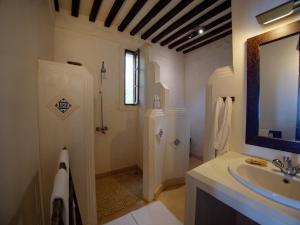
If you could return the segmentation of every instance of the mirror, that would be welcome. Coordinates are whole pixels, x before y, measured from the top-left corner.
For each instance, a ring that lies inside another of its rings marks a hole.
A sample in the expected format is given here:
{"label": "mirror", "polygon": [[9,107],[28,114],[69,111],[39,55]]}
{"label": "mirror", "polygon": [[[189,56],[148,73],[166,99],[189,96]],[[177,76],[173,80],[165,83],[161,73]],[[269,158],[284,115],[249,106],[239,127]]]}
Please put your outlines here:
{"label": "mirror", "polygon": [[299,51],[298,47],[299,39],[299,34],[294,35],[268,43],[259,45],[259,54],[260,58],[259,71],[259,82],[260,86],[259,105],[259,136],[269,137],[295,141],[300,141],[300,133],[297,129],[297,115],[299,114],[297,104],[298,106],[299,78]]}
{"label": "mirror", "polygon": [[246,127],[246,144],[253,145],[285,151],[292,152],[300,154],[300,88],[299,73],[300,69],[299,60],[300,60],[299,49],[300,20],[267,32],[251,38],[247,40],[247,104]]}

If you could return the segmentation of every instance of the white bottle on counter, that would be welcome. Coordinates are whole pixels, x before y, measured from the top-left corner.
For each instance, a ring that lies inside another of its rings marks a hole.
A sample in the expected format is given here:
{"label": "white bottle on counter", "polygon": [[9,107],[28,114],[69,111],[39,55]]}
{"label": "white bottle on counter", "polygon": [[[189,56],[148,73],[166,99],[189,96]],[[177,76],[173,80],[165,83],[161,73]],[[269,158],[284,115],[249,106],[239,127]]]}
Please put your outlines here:
{"label": "white bottle on counter", "polygon": [[154,95],[153,100],[153,108],[156,109],[160,109],[160,100],[158,95]]}

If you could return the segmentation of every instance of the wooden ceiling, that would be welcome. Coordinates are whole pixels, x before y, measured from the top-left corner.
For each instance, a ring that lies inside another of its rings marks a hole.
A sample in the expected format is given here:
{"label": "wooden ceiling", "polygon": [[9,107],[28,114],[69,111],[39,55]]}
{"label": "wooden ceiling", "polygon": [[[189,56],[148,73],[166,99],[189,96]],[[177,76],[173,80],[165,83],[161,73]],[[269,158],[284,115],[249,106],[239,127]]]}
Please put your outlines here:
{"label": "wooden ceiling", "polygon": [[[149,40],[153,43],[158,43],[162,46],[167,46],[169,48],[185,54],[232,34],[231,15],[231,0],[53,0],[54,7],[57,12],[61,8],[69,10],[72,16],[77,17],[81,14],[88,15],[91,22],[98,20],[103,21],[105,27],[115,26],[121,32],[127,32],[132,36],[136,35],[145,40]],[[198,32],[200,28],[204,30],[203,34]]]}

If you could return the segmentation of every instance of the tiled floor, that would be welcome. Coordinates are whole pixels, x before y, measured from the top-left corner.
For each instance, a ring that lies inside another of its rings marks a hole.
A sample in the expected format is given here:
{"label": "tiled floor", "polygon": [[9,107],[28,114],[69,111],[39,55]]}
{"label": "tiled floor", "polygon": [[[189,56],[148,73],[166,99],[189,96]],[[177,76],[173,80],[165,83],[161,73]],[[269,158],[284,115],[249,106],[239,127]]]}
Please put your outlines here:
{"label": "tiled floor", "polygon": [[[184,216],[185,198],[185,185],[180,185],[182,186],[175,186],[166,190],[165,190],[158,196],[157,200],[161,201],[183,224],[184,220]],[[190,170],[202,164],[202,160],[199,159],[193,156],[190,156],[189,167]]]}
{"label": "tiled floor", "polygon": [[161,201],[181,222],[184,222],[184,217],[185,197],[185,185],[180,185],[182,186],[173,187],[163,191],[158,197],[157,200]]}
{"label": "tiled floor", "polygon": [[[99,224],[103,224],[112,220],[120,217],[147,204],[142,198],[142,173],[138,170],[133,170],[118,174],[107,176],[96,180],[97,209],[98,215],[98,220]],[[158,196],[157,200],[161,201],[179,220],[183,222],[184,215],[185,193],[185,185],[175,186],[164,191]],[[194,168],[200,165],[202,161],[192,156],[190,158],[190,169]]]}
{"label": "tiled floor", "polygon": [[131,212],[104,225],[158,225],[182,225],[182,224],[166,207],[166,206],[159,201],[155,201],[137,210]]}
{"label": "tiled floor", "polygon": [[133,170],[122,173],[114,175],[107,176],[102,178],[96,179],[96,191],[97,203],[98,223],[102,224],[124,215],[131,211],[139,208],[145,205],[146,203],[142,198],[142,173],[138,170]]}

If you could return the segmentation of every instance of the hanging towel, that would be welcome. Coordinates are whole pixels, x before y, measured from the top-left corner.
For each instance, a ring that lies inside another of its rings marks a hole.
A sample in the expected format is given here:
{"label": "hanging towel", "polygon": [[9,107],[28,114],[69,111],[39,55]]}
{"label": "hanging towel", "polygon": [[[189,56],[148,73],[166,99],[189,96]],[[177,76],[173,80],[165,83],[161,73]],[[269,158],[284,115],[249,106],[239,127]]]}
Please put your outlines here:
{"label": "hanging towel", "polygon": [[232,108],[232,101],[231,97],[227,97],[225,101],[223,117],[221,119],[221,125],[217,135],[216,141],[214,147],[216,151],[216,156],[224,153],[229,150],[229,144],[231,128],[231,124]]}
{"label": "hanging towel", "polygon": [[58,164],[58,169],[60,169],[60,163],[64,163],[66,166],[67,171],[69,174],[69,157],[68,150],[66,149],[64,149],[60,152]]}
{"label": "hanging towel", "polygon": [[217,137],[219,129],[219,119],[221,111],[224,109],[224,102],[222,98],[220,97],[218,97],[216,102],[214,112],[214,116],[212,126],[211,135],[209,144],[208,149],[208,155],[209,159],[211,159],[215,158],[215,144]]}
{"label": "hanging towel", "polygon": [[63,202],[63,217],[64,225],[69,225],[69,179],[67,171],[64,169],[59,169],[55,177],[53,191],[51,196],[50,205],[50,214],[52,219],[53,204],[55,199],[61,199]]}

